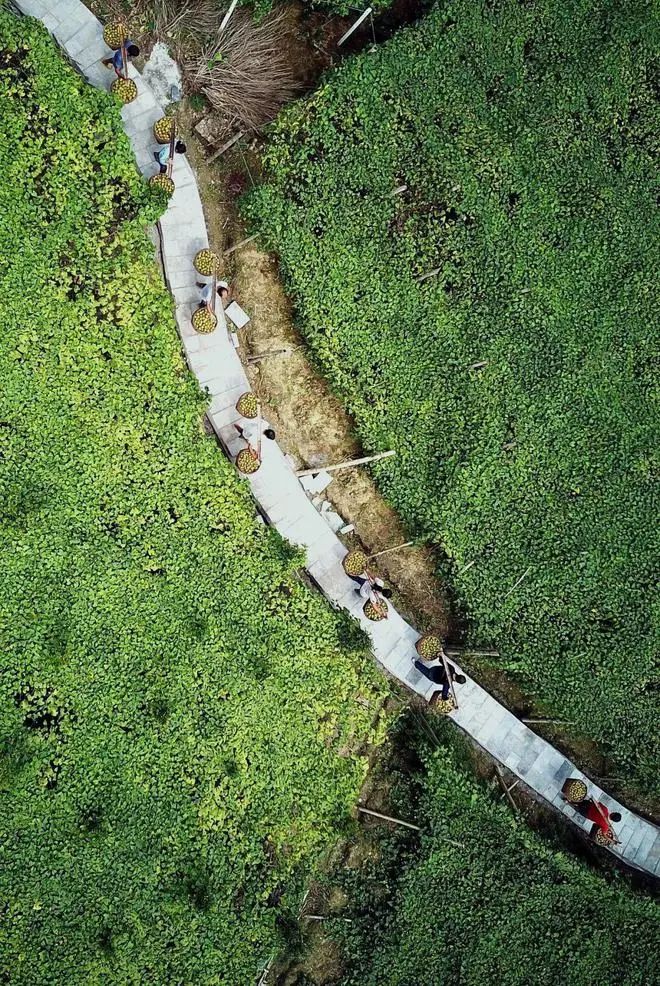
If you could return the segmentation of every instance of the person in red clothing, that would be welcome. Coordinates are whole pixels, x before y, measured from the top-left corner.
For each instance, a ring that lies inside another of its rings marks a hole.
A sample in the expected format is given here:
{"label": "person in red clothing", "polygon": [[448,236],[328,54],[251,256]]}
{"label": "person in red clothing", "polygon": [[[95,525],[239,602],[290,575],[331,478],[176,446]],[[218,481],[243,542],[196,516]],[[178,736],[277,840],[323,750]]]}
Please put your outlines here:
{"label": "person in red clothing", "polygon": [[587,798],[575,805],[576,810],[586,818],[594,823],[591,830],[591,835],[593,838],[599,829],[605,837],[614,841],[615,837],[610,823],[615,823],[621,821],[621,814],[618,812],[610,812],[604,804],[591,798]]}

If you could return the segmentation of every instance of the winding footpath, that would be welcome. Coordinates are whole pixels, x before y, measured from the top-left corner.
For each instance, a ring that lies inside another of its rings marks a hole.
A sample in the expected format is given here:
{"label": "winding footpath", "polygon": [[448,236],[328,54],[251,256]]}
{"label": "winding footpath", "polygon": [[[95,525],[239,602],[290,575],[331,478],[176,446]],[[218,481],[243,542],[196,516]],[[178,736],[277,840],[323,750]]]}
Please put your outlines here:
{"label": "winding footpath", "polygon": [[[369,635],[378,664],[407,688],[428,700],[435,687],[414,668],[416,632],[390,605],[388,619],[380,623],[369,622],[362,613],[362,600],[354,593],[355,585],[344,573],[341,562],[347,550],[314,507],[276,442],[264,441],[260,471],[247,479],[263,516],[285,538],[306,550],[307,571],[331,603],[352,613]],[[234,408],[239,397],[252,388],[229,336],[221,311],[216,329],[211,335],[198,335],[191,326],[191,315],[199,300],[198,276],[191,263],[197,251],[209,245],[204,215],[194,173],[184,157],[177,155],[173,175],[177,187],[167,212],[160,221],[163,262],[167,283],[174,299],[178,329],[189,366],[211,399],[207,414],[222,445],[232,459],[243,446],[233,425],[240,422],[248,438],[254,435],[254,424],[242,418]],[[450,717],[492,756],[579,828],[588,829],[592,826],[561,800],[560,789],[568,776],[585,779],[591,795],[623,815],[615,830],[621,844],[610,851],[634,868],[660,877],[660,830],[615,801],[590,780],[573,763],[537,735],[470,678],[456,691],[460,706]],[[40,19],[88,82],[106,90],[115,76],[99,63],[109,52],[103,41],[101,24],[79,0],[12,0],[20,12]],[[121,110],[124,127],[131,142],[140,171],[147,177],[155,172],[153,125],[165,113],[133,66],[129,73],[138,86],[139,97]]]}

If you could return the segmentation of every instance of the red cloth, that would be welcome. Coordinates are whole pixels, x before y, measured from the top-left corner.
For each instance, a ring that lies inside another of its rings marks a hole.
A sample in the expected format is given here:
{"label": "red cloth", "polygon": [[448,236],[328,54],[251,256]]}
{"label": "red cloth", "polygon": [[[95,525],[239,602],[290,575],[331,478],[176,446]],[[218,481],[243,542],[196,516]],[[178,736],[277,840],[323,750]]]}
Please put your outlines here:
{"label": "red cloth", "polygon": [[589,820],[595,823],[606,834],[611,831],[609,823],[609,812],[605,805],[599,802],[590,801],[587,809],[586,816]]}

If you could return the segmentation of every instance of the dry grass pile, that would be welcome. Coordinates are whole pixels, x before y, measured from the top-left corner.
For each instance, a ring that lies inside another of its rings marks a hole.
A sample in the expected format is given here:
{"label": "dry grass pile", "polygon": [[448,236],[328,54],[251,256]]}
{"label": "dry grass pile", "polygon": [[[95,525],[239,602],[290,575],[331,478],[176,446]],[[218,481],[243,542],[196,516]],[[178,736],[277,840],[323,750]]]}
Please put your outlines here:
{"label": "dry grass pile", "polygon": [[208,0],[132,0],[128,11],[126,0],[106,0],[98,5],[105,20],[125,19],[133,35],[146,53],[157,40],[166,43],[181,68],[187,96],[196,93],[204,95],[222,120],[227,133],[239,129],[247,133],[257,132],[275,117],[282,105],[294,97],[298,89],[289,55],[290,19],[285,9],[275,10],[256,22],[248,10],[237,9],[221,32],[220,27],[228,5]]}

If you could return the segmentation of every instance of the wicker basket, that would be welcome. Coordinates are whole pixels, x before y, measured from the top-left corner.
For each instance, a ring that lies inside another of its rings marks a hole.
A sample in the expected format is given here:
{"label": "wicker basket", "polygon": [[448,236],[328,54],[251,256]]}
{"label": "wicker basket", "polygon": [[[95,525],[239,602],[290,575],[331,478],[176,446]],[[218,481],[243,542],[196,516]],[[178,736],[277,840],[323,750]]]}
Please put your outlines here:
{"label": "wicker basket", "polygon": [[122,43],[128,40],[128,27],[123,21],[115,21],[106,25],[103,31],[103,38],[106,45],[113,50],[117,50],[121,47]]}
{"label": "wicker basket", "polygon": [[614,840],[612,836],[607,834],[599,827],[596,832],[594,836],[594,841],[599,845],[605,847],[610,847],[614,844]]}
{"label": "wicker basket", "polygon": [[172,131],[176,132],[176,123],[173,117],[165,116],[156,121],[153,127],[153,135],[158,144],[168,144],[172,136]]}
{"label": "wicker basket", "polygon": [[422,636],[416,641],[415,646],[419,657],[424,661],[429,662],[440,656],[442,652],[442,640],[435,634],[427,634]]}
{"label": "wicker basket", "polygon": [[152,189],[160,190],[165,193],[168,197],[172,196],[175,190],[175,183],[168,175],[160,173],[150,177],[149,184]]}
{"label": "wicker basket", "polygon": [[564,783],[562,789],[562,793],[568,802],[573,804],[577,804],[583,801],[587,795],[587,785],[581,779],[575,778],[568,778]]}
{"label": "wicker basket", "polygon": [[123,78],[118,78],[112,83],[111,92],[124,104],[128,104],[136,99],[138,95],[138,91],[136,83],[131,79]]}
{"label": "wicker basket", "polygon": [[198,273],[204,276],[210,277],[219,272],[220,261],[216,253],[206,248],[197,252],[193,260],[193,264]]}
{"label": "wicker basket", "polygon": [[252,392],[245,392],[239,399],[236,404],[236,409],[244,418],[253,419],[258,416],[259,406],[256,395]]}
{"label": "wicker basket", "polygon": [[432,707],[434,711],[440,714],[446,715],[452,712],[457,707],[452,696],[450,696],[445,700],[439,699],[433,703]]}
{"label": "wicker basket", "polygon": [[372,621],[377,622],[387,618],[387,613],[388,609],[387,604],[384,600],[379,600],[378,608],[376,608],[370,600],[367,600],[363,607],[363,612],[366,618]]}
{"label": "wicker basket", "polygon": [[208,334],[214,331],[217,325],[217,317],[214,313],[209,311],[206,307],[200,307],[194,311],[191,321],[194,329],[201,334]]}

